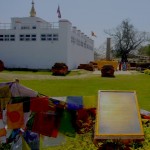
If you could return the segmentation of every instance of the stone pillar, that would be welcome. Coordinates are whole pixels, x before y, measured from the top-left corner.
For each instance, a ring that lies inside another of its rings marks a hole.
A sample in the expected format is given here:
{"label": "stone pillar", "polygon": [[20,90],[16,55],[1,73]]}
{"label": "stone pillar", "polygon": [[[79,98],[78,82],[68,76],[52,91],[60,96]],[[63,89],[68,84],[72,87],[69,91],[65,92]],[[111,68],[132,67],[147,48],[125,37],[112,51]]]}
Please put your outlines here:
{"label": "stone pillar", "polygon": [[107,43],[106,56],[106,60],[110,60],[110,56],[111,46],[111,38],[107,38]]}

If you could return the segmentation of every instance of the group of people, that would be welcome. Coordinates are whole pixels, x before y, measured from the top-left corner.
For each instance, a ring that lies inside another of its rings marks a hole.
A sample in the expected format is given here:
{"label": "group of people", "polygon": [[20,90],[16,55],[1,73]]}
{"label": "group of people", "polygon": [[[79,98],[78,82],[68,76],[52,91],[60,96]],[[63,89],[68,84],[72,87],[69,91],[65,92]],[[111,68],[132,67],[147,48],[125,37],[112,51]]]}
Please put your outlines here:
{"label": "group of people", "polygon": [[124,71],[129,70],[130,66],[131,65],[127,62],[120,62],[119,65],[119,70],[123,70]]}

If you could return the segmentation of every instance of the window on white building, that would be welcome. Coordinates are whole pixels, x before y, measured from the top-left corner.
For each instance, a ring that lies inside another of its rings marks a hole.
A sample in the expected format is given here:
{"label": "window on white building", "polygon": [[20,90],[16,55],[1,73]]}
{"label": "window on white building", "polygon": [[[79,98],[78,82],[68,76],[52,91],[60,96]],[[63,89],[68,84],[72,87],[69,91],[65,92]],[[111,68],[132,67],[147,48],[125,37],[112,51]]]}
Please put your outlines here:
{"label": "window on white building", "polygon": [[32,41],[36,41],[36,35],[34,33],[32,36],[31,34],[31,39]]}
{"label": "window on white building", "polygon": [[20,37],[20,41],[36,41],[36,34],[21,34]]}
{"label": "window on white building", "polygon": [[50,41],[52,40],[52,34],[47,34],[47,40]]}
{"label": "window on white building", "polygon": [[11,34],[6,34],[2,35],[1,33],[0,37],[0,41],[15,41],[15,35]]}
{"label": "window on white building", "polygon": [[53,34],[53,39],[54,41],[58,41],[58,34]]}
{"label": "window on white building", "polygon": [[44,34],[41,35],[41,40],[44,41],[46,40],[46,35]]}
{"label": "window on white building", "polygon": [[30,29],[30,27],[28,26],[23,26],[20,28],[24,30],[25,29]]}
{"label": "window on white building", "polygon": [[58,34],[41,34],[41,41],[53,41],[51,40],[55,41],[58,41]]}
{"label": "window on white building", "polygon": [[36,29],[36,26],[33,26],[32,29]]}

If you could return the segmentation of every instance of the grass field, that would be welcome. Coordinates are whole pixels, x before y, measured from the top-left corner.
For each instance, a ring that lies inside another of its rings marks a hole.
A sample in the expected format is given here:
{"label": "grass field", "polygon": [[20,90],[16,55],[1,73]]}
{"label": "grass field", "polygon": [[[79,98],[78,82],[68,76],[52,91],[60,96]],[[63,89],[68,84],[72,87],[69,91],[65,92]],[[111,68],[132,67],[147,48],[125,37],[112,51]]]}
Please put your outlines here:
{"label": "grass field", "polygon": [[[106,78],[102,77],[99,75],[93,75],[89,74],[84,77],[79,76],[87,73],[78,71],[76,72],[72,72],[65,77],[50,78],[47,79],[48,72],[4,72],[7,74],[16,74],[14,75],[26,74],[30,75],[35,78],[29,79],[25,78],[20,80],[21,84],[39,92],[40,93],[49,96],[72,96],[70,95],[77,96],[84,96],[97,95],[99,89],[100,90],[127,90],[136,91],[138,100],[140,107],[141,108],[150,111],[150,76],[143,73],[139,74],[125,75],[117,75],[116,74],[114,78]],[[0,82],[10,81],[11,80],[3,79],[1,77],[1,73],[0,76]],[[42,79],[38,78],[38,75],[42,75]],[[53,76],[50,73],[49,76]],[[71,76],[73,78],[67,78]]]}

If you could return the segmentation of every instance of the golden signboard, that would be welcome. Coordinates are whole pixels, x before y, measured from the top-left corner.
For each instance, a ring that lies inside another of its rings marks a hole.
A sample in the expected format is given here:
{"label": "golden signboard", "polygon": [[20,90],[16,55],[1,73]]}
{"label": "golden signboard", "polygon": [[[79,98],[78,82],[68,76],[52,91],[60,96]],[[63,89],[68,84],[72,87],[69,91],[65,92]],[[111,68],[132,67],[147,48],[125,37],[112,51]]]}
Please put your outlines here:
{"label": "golden signboard", "polygon": [[144,134],[141,121],[140,113],[137,100],[136,93],[135,91],[99,91],[98,94],[98,102],[97,111],[96,122],[94,139],[144,139]]}

